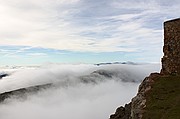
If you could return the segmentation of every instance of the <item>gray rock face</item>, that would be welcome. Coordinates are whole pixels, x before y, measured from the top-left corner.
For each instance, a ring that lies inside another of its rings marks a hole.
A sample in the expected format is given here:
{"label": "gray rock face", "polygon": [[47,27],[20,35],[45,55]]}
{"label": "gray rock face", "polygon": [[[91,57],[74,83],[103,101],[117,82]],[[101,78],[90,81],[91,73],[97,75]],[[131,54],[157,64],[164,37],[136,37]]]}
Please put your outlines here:
{"label": "gray rock face", "polygon": [[114,115],[113,113],[110,117],[110,119],[131,119],[130,114],[131,116],[131,103],[127,104],[126,103],[125,107],[122,107],[122,106],[116,109],[116,111]]}
{"label": "gray rock face", "polygon": [[150,91],[151,87],[154,82],[154,80],[160,76],[162,76],[158,73],[151,73],[149,77],[146,77],[140,85],[139,88],[137,95],[132,99],[130,103],[125,105],[125,107],[122,107],[122,106],[118,108],[117,109],[115,113],[116,114],[111,115],[110,118],[111,119],[142,119],[144,111],[145,111],[146,103],[146,96],[148,91]]}
{"label": "gray rock face", "polygon": [[146,98],[147,92],[151,90],[151,87],[154,82],[154,80],[160,76],[160,74],[158,73],[151,73],[149,77],[146,77],[140,85],[139,88],[137,95],[132,99],[131,112],[131,118],[134,119],[142,119],[144,111],[145,111],[146,103]]}

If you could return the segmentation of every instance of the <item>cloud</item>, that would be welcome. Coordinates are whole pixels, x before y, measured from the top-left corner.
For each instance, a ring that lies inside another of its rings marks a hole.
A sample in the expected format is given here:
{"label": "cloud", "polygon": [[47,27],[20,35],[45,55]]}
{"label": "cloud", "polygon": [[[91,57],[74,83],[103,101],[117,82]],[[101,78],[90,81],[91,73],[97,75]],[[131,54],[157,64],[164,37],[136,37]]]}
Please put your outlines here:
{"label": "cloud", "polygon": [[29,47],[25,46],[21,47],[17,46],[16,47],[10,46],[6,46],[3,48],[2,46],[3,49],[7,49],[3,51],[6,51],[3,56],[4,57],[17,57],[17,54],[22,53],[24,53],[28,50],[30,50],[34,48],[35,47]]}
{"label": "cloud", "polygon": [[[51,119],[49,118],[58,119],[60,118],[65,119],[70,119],[74,118],[83,119],[100,119],[109,118],[110,114],[114,112],[118,105],[123,105],[128,102],[133,95],[135,95],[136,88],[138,84],[134,83],[133,84],[127,83],[121,83],[110,81],[95,85],[89,85],[83,84],[75,86],[65,88],[51,89],[45,91],[45,90],[36,95],[28,95],[26,100],[11,99],[4,104],[1,104],[0,107],[1,119],[10,119],[14,118],[19,119],[25,119],[23,118],[30,119]],[[117,92],[117,90],[119,91],[121,92]],[[125,89],[130,88],[127,90]]]}
{"label": "cloud", "polygon": [[30,53],[26,55],[33,56],[47,56],[47,54],[45,53]]}
{"label": "cloud", "polygon": [[[40,92],[32,94],[28,94],[25,98],[13,96],[4,101],[6,102],[0,104],[0,119],[13,119],[11,118],[19,119],[51,119],[49,118],[58,119],[60,118],[65,119],[103,119],[108,118],[110,114],[114,112],[118,105],[123,105],[129,102],[131,98],[135,95],[139,83],[135,82],[132,82],[132,79],[136,81],[141,81],[150,72],[159,70],[159,65],[155,64],[133,65],[122,64],[98,66],[82,64],[76,65],[51,64],[47,64],[40,67],[20,67],[20,69],[16,69],[11,75],[0,80],[0,93],[10,91],[21,88],[43,84],[51,83],[55,84],[55,87],[48,88],[40,91]],[[97,74],[94,76],[92,72],[99,70],[106,71],[110,73],[113,76],[110,79]],[[82,76],[88,81],[86,83],[82,82]],[[98,83],[92,83],[90,80],[94,79]],[[126,83],[121,79],[125,79]],[[9,71],[13,71],[10,68]],[[8,70],[6,68],[6,73]]]}
{"label": "cloud", "polygon": [[[0,0],[0,12],[1,16],[0,23],[0,39],[1,37],[0,44],[3,45],[16,45],[49,48],[64,50],[86,52],[109,52],[122,51],[126,52],[151,51],[160,51],[162,44],[162,25],[161,25],[163,21],[172,18],[179,17],[178,15],[179,1],[174,1],[173,3],[168,0],[162,1],[149,1],[145,0],[141,1],[135,1],[131,0],[125,1],[120,0],[116,1],[112,0],[113,1],[101,0],[103,1],[87,0],[67,0],[69,1],[61,0],[54,1],[48,0],[30,0],[26,1],[20,0],[13,1],[13,0],[6,1]],[[147,43],[151,45],[147,48]]]}

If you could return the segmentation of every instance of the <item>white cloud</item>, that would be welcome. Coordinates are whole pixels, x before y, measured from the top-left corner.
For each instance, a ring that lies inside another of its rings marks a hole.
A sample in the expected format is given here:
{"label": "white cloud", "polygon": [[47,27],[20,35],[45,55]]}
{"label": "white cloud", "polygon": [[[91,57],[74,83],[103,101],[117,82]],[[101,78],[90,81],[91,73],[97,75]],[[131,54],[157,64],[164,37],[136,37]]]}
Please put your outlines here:
{"label": "white cloud", "polygon": [[[159,27],[164,20],[173,17],[177,17],[178,13],[177,9],[179,8],[178,1],[177,1],[170,7],[165,4],[166,1],[131,1],[133,0],[125,1],[111,1],[110,4],[106,4],[108,1],[100,1],[97,5],[95,1],[77,0],[59,0],[55,1],[47,0],[15,0],[17,1],[9,0],[0,0],[0,39],[0,45],[16,45],[49,48],[64,50],[77,51],[103,52],[124,51],[133,52],[139,49],[144,50],[146,46],[145,43],[150,42],[154,43],[158,38],[160,42],[157,42],[158,46],[156,47],[161,47],[162,31]],[[157,24],[151,27],[148,26],[152,25],[157,21],[159,22],[157,29]],[[90,35],[84,35],[83,33],[86,33]],[[102,8],[101,4],[104,4]],[[143,46],[140,45],[144,44]]]}
{"label": "white cloud", "polygon": [[[151,72],[159,70],[159,65],[155,64],[135,65],[128,65],[124,64],[114,65],[109,65],[99,66],[82,64],[78,65],[67,65],[47,64],[38,68],[28,67],[18,67],[21,69],[15,69],[11,75],[0,80],[0,93],[1,93],[27,87],[32,86],[51,83],[55,84],[55,87],[50,87],[46,89],[42,90],[37,93],[33,94],[27,94],[27,96],[24,100],[23,97],[18,98],[15,96],[8,99],[3,103],[0,104],[0,114],[1,119],[13,119],[11,118],[20,119],[60,119],[99,119],[103,119],[108,118],[110,114],[114,112],[115,108],[119,105],[123,105],[129,102],[133,95],[135,95],[139,83],[131,81],[140,81]],[[97,75],[93,76],[93,72],[98,70],[104,70],[111,74],[113,78],[102,77]],[[93,79],[98,83],[86,82],[87,83],[82,82],[82,76],[88,81]],[[12,69],[6,69],[6,71],[12,71]],[[123,79],[128,82],[122,81]]]}
{"label": "white cloud", "polygon": [[47,56],[47,54],[45,53],[30,53],[26,55],[33,56]]}
{"label": "white cloud", "polygon": [[[3,56],[5,57],[9,56],[7,57],[17,57],[16,54],[25,52],[27,50],[33,49],[35,47],[24,47],[16,49],[11,50],[13,49],[9,50],[6,50],[6,54],[5,52]],[[11,47],[13,47],[12,45]]]}

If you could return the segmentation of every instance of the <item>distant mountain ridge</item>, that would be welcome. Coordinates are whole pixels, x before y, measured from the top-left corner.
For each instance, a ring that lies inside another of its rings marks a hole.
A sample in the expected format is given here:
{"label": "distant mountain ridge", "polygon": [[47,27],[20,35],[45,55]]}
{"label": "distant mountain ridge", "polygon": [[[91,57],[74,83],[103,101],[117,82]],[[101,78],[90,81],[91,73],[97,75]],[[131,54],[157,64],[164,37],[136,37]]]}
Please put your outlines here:
{"label": "distant mountain ridge", "polygon": [[138,65],[140,63],[137,63],[128,61],[126,62],[111,62],[103,63],[93,64],[99,66],[104,65],[117,64],[125,64]]}

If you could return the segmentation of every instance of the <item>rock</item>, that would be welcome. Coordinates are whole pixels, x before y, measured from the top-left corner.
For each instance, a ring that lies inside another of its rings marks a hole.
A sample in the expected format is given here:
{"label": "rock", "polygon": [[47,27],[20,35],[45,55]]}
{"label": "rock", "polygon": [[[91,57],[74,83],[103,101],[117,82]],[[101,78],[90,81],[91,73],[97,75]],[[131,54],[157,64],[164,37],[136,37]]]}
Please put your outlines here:
{"label": "rock", "polygon": [[121,106],[122,107],[117,108],[115,114],[110,115],[110,119],[132,119],[130,118],[131,112],[131,103],[127,104],[126,103],[125,107]]}
{"label": "rock", "polygon": [[0,74],[0,79],[2,79],[4,77],[9,76],[9,74],[3,73]]}
{"label": "rock", "polygon": [[[180,18],[172,20],[171,20],[164,23],[164,45],[163,49],[164,55],[162,59],[162,68],[160,73],[151,73],[149,77],[146,77],[140,85],[139,88],[137,95],[131,100],[130,106],[127,111],[126,109],[126,105],[125,107],[121,107],[116,110],[116,113],[110,116],[110,119],[141,119],[143,118],[143,114],[146,110],[147,93],[152,90],[151,89],[153,84],[157,78],[166,76],[167,75],[180,75]],[[126,117],[124,116],[127,112],[129,117]],[[129,113],[129,109],[130,111],[130,116]]]}
{"label": "rock", "polygon": [[161,76],[159,73],[151,73],[149,77],[146,77],[140,85],[138,91],[137,95],[132,99],[130,103],[125,105],[125,107],[120,106],[122,107],[117,108],[116,112],[110,116],[110,119],[142,119],[143,115],[144,111],[145,113],[146,101],[146,96],[148,92],[149,90],[150,92],[151,87],[156,79]]}
{"label": "rock", "polygon": [[146,106],[146,96],[148,91],[150,91],[151,87],[154,82],[154,80],[158,78],[159,76],[160,78],[160,74],[158,73],[151,73],[149,77],[146,77],[140,85],[139,88],[137,95],[132,99],[131,114],[132,119],[142,119],[143,115],[143,114],[145,110],[144,110]]}

